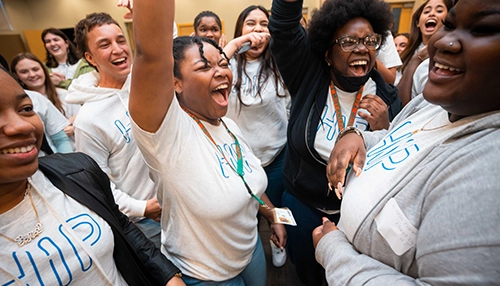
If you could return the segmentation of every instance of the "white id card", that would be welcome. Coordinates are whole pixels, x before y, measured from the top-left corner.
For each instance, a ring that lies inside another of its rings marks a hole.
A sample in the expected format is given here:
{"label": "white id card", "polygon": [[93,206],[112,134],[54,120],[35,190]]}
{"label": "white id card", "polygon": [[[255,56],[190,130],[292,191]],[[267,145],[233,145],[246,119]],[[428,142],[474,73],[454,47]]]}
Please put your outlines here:
{"label": "white id card", "polygon": [[273,209],[274,215],[274,219],[275,223],[293,225],[291,226],[295,226],[297,225],[292,213],[289,209],[285,207],[286,208],[275,208]]}

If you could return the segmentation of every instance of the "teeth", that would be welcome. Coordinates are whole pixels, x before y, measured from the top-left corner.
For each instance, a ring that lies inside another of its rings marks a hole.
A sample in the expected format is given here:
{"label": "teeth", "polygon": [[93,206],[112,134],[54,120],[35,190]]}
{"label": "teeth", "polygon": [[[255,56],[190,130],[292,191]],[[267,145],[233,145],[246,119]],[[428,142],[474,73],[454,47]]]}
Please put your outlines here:
{"label": "teeth", "polygon": [[367,61],[365,60],[358,60],[360,61],[355,61],[351,63],[350,62],[350,66],[361,65],[367,65]]}
{"label": "teeth", "polygon": [[461,72],[463,71],[455,67],[450,67],[439,63],[435,63],[435,67],[440,68],[438,69],[449,70],[453,72],[455,71],[457,72]]}
{"label": "teeth", "polygon": [[32,150],[32,149],[36,147],[34,145],[31,145],[27,146],[13,148],[10,148],[1,150],[1,153],[4,154],[13,154],[22,153],[26,153]]}
{"label": "teeth", "polygon": [[126,58],[122,57],[124,58],[115,59],[117,60],[112,61],[112,63],[120,63],[126,60]]}
{"label": "teeth", "polygon": [[428,19],[430,20],[427,20],[426,24],[431,23],[432,23],[436,24],[437,22],[437,21],[433,19]]}
{"label": "teeth", "polygon": [[228,88],[228,85],[227,84],[223,84],[219,86],[214,89],[214,91],[215,91]]}

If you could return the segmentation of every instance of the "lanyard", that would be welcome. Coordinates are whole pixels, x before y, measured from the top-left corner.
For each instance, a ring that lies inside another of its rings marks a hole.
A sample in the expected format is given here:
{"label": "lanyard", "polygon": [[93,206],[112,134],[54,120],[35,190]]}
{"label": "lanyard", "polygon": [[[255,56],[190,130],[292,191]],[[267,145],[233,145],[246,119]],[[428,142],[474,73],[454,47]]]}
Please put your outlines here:
{"label": "lanyard", "polygon": [[[336,89],[333,83],[333,81],[330,85],[330,89],[332,97],[334,102],[337,120],[339,131],[342,131],[344,128],[344,124],[340,105],[337,93],[336,94]],[[350,117],[349,115],[348,123],[346,127],[351,126],[353,126],[357,111],[358,111],[359,105],[364,87],[364,86],[360,88],[358,92],[355,100],[352,107]]]}
{"label": "lanyard", "polygon": [[237,170],[234,167],[224,154],[202,122],[193,114],[183,107],[181,107],[198,125],[203,132],[214,145],[234,172],[239,175],[243,182],[245,187],[250,195],[252,197],[257,200],[260,205],[264,207],[269,208],[261,199],[254,194],[244,178],[243,167],[243,162],[242,153],[241,149],[240,144],[237,138],[229,129],[223,120],[219,119],[225,128],[228,133],[235,141],[237,157]]}

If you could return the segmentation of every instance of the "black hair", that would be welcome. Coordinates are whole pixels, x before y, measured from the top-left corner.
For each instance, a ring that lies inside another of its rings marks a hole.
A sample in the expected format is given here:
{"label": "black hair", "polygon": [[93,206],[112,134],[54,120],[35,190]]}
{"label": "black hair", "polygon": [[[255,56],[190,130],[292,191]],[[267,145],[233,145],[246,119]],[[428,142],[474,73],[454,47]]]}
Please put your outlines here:
{"label": "black hair", "polygon": [[182,79],[180,68],[181,63],[185,58],[185,51],[190,47],[194,45],[198,45],[200,56],[207,67],[209,62],[204,55],[203,46],[204,46],[203,42],[210,44],[216,48],[219,52],[227,60],[229,60],[223,50],[218,45],[216,42],[208,38],[201,37],[195,36],[194,37],[188,36],[181,36],[173,39],[173,46],[174,68],[174,78]]}
{"label": "black hair", "polygon": [[201,19],[205,17],[210,17],[214,18],[217,23],[218,24],[220,29],[222,30],[222,24],[220,19],[218,15],[211,11],[202,11],[196,16],[193,23],[194,28],[195,32],[199,26],[201,22]]}
{"label": "black hair", "polygon": [[46,51],[46,66],[50,68],[56,68],[59,64],[55,58],[48,50],[45,45],[45,36],[48,34],[52,34],[61,37],[68,45],[67,54],[68,54],[67,58],[67,62],[71,65],[76,64],[81,57],[76,48],[74,44],[69,39],[66,34],[64,34],[61,30],[54,28],[48,28],[43,31],[41,37],[42,41],[44,42],[44,46]]}
{"label": "black hair", "polygon": [[335,33],[349,21],[356,18],[364,18],[370,23],[375,33],[382,35],[382,41],[381,46],[383,45],[393,23],[393,16],[391,12],[389,3],[379,0],[326,0],[319,10],[315,9],[308,26],[308,33],[312,49],[316,52],[323,58],[330,46]]}
{"label": "black hair", "polygon": [[[278,87],[280,84],[285,87],[277,66],[271,52],[269,43],[264,50],[260,59],[259,59],[262,63],[257,79],[257,95],[260,96],[261,88],[271,75],[274,75],[276,90],[276,95],[283,98],[286,94],[280,95],[278,92]],[[257,5],[251,5],[242,11],[238,17],[235,27],[234,38],[242,37],[242,31],[245,20],[252,11],[259,10],[263,12],[269,20],[269,12],[263,6]],[[246,72],[247,59],[244,53],[242,54],[236,54],[235,58],[237,62],[237,80],[234,87],[240,103],[245,105],[241,99],[241,91],[242,77],[243,73],[249,78],[250,78]]]}

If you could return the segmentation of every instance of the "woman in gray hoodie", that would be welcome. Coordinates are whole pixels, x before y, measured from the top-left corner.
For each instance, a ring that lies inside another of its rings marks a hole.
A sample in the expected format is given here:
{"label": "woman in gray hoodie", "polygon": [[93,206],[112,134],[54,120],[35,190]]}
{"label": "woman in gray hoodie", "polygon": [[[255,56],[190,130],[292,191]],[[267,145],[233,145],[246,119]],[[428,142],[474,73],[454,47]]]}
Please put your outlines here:
{"label": "woman in gray hoodie", "polygon": [[[327,168],[327,176],[330,184],[336,186],[338,194],[342,193],[341,219],[337,227],[325,218],[322,225],[313,232],[317,260],[325,267],[328,284],[381,285],[495,285],[500,281],[500,232],[497,225],[500,220],[498,175],[500,171],[500,87],[496,81],[500,62],[500,1],[484,1],[460,0],[444,20],[444,28],[435,33],[428,44],[430,64],[429,77],[422,96],[418,97],[407,106],[392,123],[389,129],[369,134],[352,130],[341,133]],[[345,171],[349,162],[355,172],[349,172],[343,189]]]}

